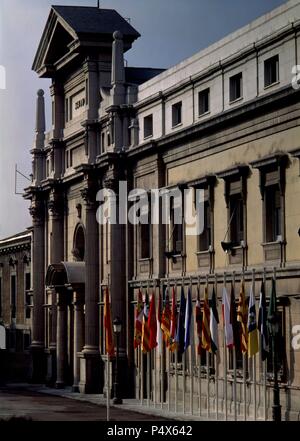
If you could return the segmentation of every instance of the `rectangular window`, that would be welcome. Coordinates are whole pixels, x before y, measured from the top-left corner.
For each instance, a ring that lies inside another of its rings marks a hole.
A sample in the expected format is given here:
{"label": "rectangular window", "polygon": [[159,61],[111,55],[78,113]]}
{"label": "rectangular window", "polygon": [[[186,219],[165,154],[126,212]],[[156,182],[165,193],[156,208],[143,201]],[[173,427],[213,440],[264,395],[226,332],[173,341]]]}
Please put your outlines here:
{"label": "rectangular window", "polygon": [[31,285],[31,277],[30,273],[26,273],[25,276],[25,315],[26,319],[30,319],[31,317],[31,311],[30,307],[31,301],[30,293]]}
{"label": "rectangular window", "polygon": [[182,123],[182,102],[178,102],[172,106],[172,127],[174,127]]}
{"label": "rectangular window", "polygon": [[206,251],[208,250],[210,245],[211,245],[211,212],[210,205],[208,201],[204,201],[204,228],[203,232],[199,236],[199,251]]}
{"label": "rectangular window", "polygon": [[105,151],[105,134],[106,133],[102,132],[101,137],[101,153],[104,153]]}
{"label": "rectangular window", "polygon": [[147,116],[144,119],[144,139],[145,139],[152,136],[153,134],[153,116],[152,114]]}
{"label": "rectangular window", "polygon": [[67,123],[69,120],[69,111],[68,107],[69,101],[66,97],[65,102],[65,122]]}
{"label": "rectangular window", "polygon": [[279,81],[279,59],[278,55],[276,55],[264,61],[264,83],[265,87],[267,87]]}
{"label": "rectangular window", "polygon": [[85,81],[86,98],[86,104],[88,107],[89,101],[89,82],[87,78]]}
{"label": "rectangular window", "polygon": [[170,241],[172,245],[172,251],[175,255],[179,255],[182,253],[183,249],[183,227],[182,223],[178,224],[179,223],[175,223],[175,215],[177,210],[180,211],[175,207],[174,206],[174,201],[173,204],[171,211],[171,239]]}
{"label": "rectangular window", "polygon": [[16,318],[16,275],[12,275],[11,278],[11,318],[14,319]]}
{"label": "rectangular window", "polygon": [[199,92],[198,96],[199,116],[200,116],[210,111],[210,89],[208,88],[204,90],[200,92]]}
{"label": "rectangular window", "polygon": [[146,224],[141,224],[139,225],[140,233],[140,258],[143,259],[149,259],[151,256],[151,251],[150,247],[151,243],[151,224],[150,222]]}
{"label": "rectangular window", "polygon": [[242,73],[238,73],[230,78],[229,82],[230,90],[230,102],[233,102],[238,99],[243,97],[242,96],[243,92],[242,91]]}
{"label": "rectangular window", "polygon": [[230,240],[234,246],[240,246],[243,239],[244,241],[244,206],[242,196],[241,194],[232,194],[229,201],[230,217],[231,222],[230,225]]}
{"label": "rectangular window", "polygon": [[267,186],[265,189],[265,210],[266,214],[265,219],[266,242],[275,242],[280,238],[281,234],[281,209],[282,211],[281,202],[281,197],[279,187],[276,183],[275,185]]}

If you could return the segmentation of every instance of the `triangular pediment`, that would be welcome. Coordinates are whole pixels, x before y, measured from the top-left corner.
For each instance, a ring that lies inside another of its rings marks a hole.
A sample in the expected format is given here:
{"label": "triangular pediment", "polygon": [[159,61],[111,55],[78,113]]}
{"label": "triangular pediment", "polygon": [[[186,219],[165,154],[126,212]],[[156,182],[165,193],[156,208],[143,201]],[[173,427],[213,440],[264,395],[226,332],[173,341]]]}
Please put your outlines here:
{"label": "triangular pediment", "polygon": [[52,9],[50,14],[41,40],[38,49],[32,68],[41,76],[48,76],[47,74],[54,70],[54,65],[58,63],[62,59],[71,53],[69,45],[77,39],[76,33]]}
{"label": "triangular pediment", "polygon": [[128,22],[113,9],[105,9],[94,7],[72,6],[52,6],[33,64],[33,70],[38,73],[40,77],[53,77],[57,71],[67,64],[76,57],[82,48],[86,52],[86,48],[91,48],[93,52],[97,48],[107,51],[111,51],[113,39],[113,33],[118,30],[123,34],[124,51],[130,49],[132,44],[140,35]]}

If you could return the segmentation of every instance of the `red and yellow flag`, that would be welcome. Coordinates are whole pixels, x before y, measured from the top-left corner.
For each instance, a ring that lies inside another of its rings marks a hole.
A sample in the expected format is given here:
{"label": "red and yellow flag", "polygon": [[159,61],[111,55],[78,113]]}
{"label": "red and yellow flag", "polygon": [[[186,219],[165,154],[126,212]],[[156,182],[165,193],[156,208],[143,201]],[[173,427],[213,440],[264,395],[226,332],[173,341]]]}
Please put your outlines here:
{"label": "red and yellow flag", "polygon": [[112,320],[111,315],[111,311],[108,286],[105,291],[104,308],[104,317],[105,339],[105,350],[106,354],[110,356],[114,356],[115,354],[114,344],[113,339]]}
{"label": "red and yellow flag", "polygon": [[169,348],[171,352],[175,351],[177,347],[176,341],[175,341],[177,329],[177,304],[175,288],[173,285],[172,292],[172,296],[171,315],[170,334],[170,346]]}
{"label": "red and yellow flag", "polygon": [[242,353],[246,354],[248,349],[248,330],[247,326],[248,320],[248,307],[246,302],[244,281],[242,281],[240,289],[240,292],[237,313],[237,320],[241,325],[241,331],[240,335],[241,341],[241,347]]}
{"label": "red and yellow flag", "polygon": [[206,351],[207,351],[211,352],[211,348],[210,327],[210,312],[208,296],[208,289],[207,285],[205,286],[204,295],[203,311],[202,330],[202,348]]}
{"label": "red and yellow flag", "polygon": [[170,335],[171,317],[171,313],[169,301],[168,288],[166,290],[165,305],[163,311],[162,317],[161,328],[163,332],[164,339],[166,343],[166,346],[169,347],[170,341]]}
{"label": "red and yellow flag", "polygon": [[150,303],[150,307],[148,321],[148,326],[150,334],[149,343],[149,345],[150,349],[154,349],[157,345],[157,320],[156,315],[155,296],[155,292],[153,291]]}
{"label": "red and yellow flag", "polygon": [[139,347],[141,343],[142,337],[142,333],[143,313],[143,306],[142,293],[140,289],[139,288],[137,299],[137,301],[135,313],[135,318],[134,339],[134,347],[135,349]]}
{"label": "red and yellow flag", "polygon": [[149,313],[148,297],[148,293],[146,291],[145,298],[143,312],[142,334],[141,348],[143,353],[146,353],[150,351],[150,331],[148,323]]}

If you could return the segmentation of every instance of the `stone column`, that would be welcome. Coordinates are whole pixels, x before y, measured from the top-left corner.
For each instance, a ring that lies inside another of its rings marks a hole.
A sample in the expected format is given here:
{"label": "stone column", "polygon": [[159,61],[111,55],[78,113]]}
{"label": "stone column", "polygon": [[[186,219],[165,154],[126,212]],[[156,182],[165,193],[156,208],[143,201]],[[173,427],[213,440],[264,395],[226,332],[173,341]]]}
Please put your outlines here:
{"label": "stone column", "polygon": [[86,393],[96,393],[100,391],[100,377],[99,338],[99,315],[98,311],[99,293],[99,250],[98,225],[96,217],[96,192],[88,185],[81,193],[85,203],[86,217],[85,255],[85,344],[83,349],[84,367],[82,370],[85,374],[80,380],[80,391]]}
{"label": "stone column", "polygon": [[42,383],[45,379],[45,372],[44,341],[44,325],[45,313],[44,309],[45,297],[45,259],[44,236],[44,201],[34,196],[30,210],[33,223],[33,241],[32,245],[33,253],[33,306],[32,329],[32,341],[31,345],[32,363],[32,377],[31,381],[34,383]]}
{"label": "stone column", "polygon": [[73,392],[79,392],[80,370],[80,360],[77,354],[82,351],[84,343],[84,309],[83,294],[80,292],[74,292],[74,352],[73,375],[73,386],[72,388]]}
{"label": "stone column", "polygon": [[64,388],[65,384],[66,373],[67,357],[68,356],[67,351],[67,303],[66,294],[65,290],[57,293],[57,338],[56,349],[57,367],[57,371],[56,388]]}
{"label": "stone column", "polygon": [[[52,228],[52,234],[50,246],[50,264],[56,264],[62,262],[64,259],[64,226],[63,205],[63,201],[60,194],[52,189],[48,203],[49,216],[50,224]],[[54,385],[56,381],[56,348],[57,326],[57,294],[54,289],[52,292],[52,328],[50,333],[51,337],[49,344],[48,355],[49,359],[48,362],[47,383],[50,385]]]}
{"label": "stone column", "polygon": [[119,184],[119,180],[122,180],[123,173],[120,168],[118,169],[112,170],[108,173],[104,182],[105,187],[114,190],[116,195],[116,215],[117,223],[111,225],[111,233],[110,237],[111,249],[110,272],[110,287],[111,297],[112,319],[118,316],[122,322],[122,332],[119,341],[119,353],[120,359],[119,363],[120,381],[120,390],[123,397],[128,396],[129,389],[126,343],[127,338],[126,295],[126,225],[122,224],[119,224],[119,203],[120,205],[118,190]]}

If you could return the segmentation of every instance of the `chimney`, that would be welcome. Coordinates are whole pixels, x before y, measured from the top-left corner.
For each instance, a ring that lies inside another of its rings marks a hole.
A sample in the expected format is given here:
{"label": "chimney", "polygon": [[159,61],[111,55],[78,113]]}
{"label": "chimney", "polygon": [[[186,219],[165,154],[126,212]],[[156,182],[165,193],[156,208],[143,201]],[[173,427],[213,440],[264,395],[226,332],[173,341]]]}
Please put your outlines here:
{"label": "chimney", "polygon": [[123,35],[120,31],[116,31],[112,34],[114,39],[112,49],[112,75],[111,80],[113,100],[113,104],[116,105],[125,104],[125,75],[124,58]]}

